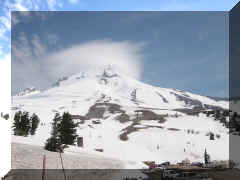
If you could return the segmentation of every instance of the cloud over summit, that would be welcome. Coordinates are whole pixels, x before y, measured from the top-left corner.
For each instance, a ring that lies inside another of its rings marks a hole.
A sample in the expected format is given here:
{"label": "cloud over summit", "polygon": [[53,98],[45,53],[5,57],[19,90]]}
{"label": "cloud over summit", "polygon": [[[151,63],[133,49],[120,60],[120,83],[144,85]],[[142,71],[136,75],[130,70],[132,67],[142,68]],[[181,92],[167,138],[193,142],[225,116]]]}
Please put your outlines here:
{"label": "cloud over summit", "polygon": [[[29,86],[34,86],[41,89],[49,87],[54,81],[63,76],[68,76],[76,73],[89,71],[101,68],[109,65],[118,71],[134,78],[140,79],[142,70],[141,57],[141,48],[143,48],[143,44],[139,44],[126,41],[98,40],[79,44],[50,53],[47,52],[46,47],[41,43],[39,38],[36,37],[32,39],[33,42],[29,43],[25,42],[23,46],[15,46],[15,51],[13,51],[15,59],[13,62],[13,72],[17,74],[13,74],[13,85],[13,91],[18,91]],[[28,51],[28,56],[22,56],[21,52],[25,52]],[[24,82],[21,88],[19,90],[20,84],[17,82]],[[29,44],[34,44],[30,48]]]}

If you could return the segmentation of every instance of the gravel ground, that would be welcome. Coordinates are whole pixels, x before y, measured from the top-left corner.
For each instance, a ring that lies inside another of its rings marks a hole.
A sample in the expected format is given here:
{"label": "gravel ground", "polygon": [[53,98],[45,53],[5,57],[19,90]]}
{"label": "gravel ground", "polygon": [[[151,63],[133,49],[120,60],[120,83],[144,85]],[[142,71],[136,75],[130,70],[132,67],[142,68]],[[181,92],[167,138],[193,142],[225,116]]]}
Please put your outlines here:
{"label": "gravel ground", "polygon": [[[96,170],[68,170],[67,169],[66,174],[65,178],[64,175],[62,171],[56,171],[58,170],[50,171],[46,171],[46,175],[44,176],[44,180],[123,180],[127,177],[133,178],[137,178],[141,177],[141,179],[146,178],[146,175],[142,174],[139,170],[107,170],[101,169],[103,170],[97,169],[99,170],[94,169]],[[8,173],[9,174],[2,179],[5,180],[43,180],[42,175],[42,171],[38,170],[39,171],[29,170],[22,170],[24,171],[18,170],[12,170]]]}

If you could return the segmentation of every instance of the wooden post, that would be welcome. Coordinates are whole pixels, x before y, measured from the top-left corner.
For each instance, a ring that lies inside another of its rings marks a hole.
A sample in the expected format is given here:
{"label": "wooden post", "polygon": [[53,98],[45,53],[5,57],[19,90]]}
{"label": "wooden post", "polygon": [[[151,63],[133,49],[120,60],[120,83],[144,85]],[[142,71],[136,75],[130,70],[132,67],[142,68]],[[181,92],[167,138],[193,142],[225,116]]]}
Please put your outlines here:
{"label": "wooden post", "polygon": [[46,156],[44,154],[43,159],[43,165],[42,176],[42,180],[45,180],[45,175],[46,161]]}
{"label": "wooden post", "polygon": [[78,147],[83,147],[83,137],[78,137],[77,139],[77,143]]}
{"label": "wooden post", "polygon": [[64,179],[67,180],[66,177],[65,170],[64,169],[63,162],[61,154],[61,152],[59,152],[61,161],[62,168],[64,175]]}

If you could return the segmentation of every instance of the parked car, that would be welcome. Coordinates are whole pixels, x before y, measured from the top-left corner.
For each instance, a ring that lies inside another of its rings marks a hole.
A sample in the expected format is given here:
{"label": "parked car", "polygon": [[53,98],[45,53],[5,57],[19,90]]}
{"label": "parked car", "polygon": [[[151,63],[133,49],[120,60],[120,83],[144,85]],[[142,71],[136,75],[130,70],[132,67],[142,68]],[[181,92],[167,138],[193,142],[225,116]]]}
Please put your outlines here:
{"label": "parked car", "polygon": [[203,167],[204,164],[200,162],[194,162],[192,163],[191,164],[191,165],[199,167]]}
{"label": "parked car", "polygon": [[159,170],[163,170],[167,168],[166,166],[159,164],[160,165],[156,165],[155,168],[155,169]]}
{"label": "parked car", "polygon": [[164,179],[169,180],[173,180],[180,175],[178,174],[180,173],[175,172],[177,171],[171,170],[164,170],[162,175]]}
{"label": "parked car", "polygon": [[193,172],[181,172],[177,173],[176,171],[172,170],[166,170],[163,174],[163,179],[166,180],[211,180],[211,178],[205,177]]}
{"label": "parked car", "polygon": [[166,161],[168,162],[164,162],[159,165],[165,166],[169,166],[170,164],[170,162]]}

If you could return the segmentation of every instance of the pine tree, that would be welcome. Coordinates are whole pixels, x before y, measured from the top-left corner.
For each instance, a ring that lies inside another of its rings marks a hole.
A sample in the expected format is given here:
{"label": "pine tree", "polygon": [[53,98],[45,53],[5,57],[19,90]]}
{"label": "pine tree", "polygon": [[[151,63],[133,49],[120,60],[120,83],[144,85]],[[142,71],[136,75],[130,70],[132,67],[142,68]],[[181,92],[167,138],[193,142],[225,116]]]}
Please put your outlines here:
{"label": "pine tree", "polygon": [[204,158],[205,164],[211,163],[210,162],[210,155],[207,153],[206,148],[204,154]]}
{"label": "pine tree", "polygon": [[24,133],[21,135],[25,136],[28,136],[31,126],[30,125],[29,113],[25,111],[22,113],[20,125],[20,128],[22,133]]}
{"label": "pine tree", "polygon": [[28,136],[30,128],[30,124],[29,113],[25,111],[24,112],[18,111],[19,112],[15,113],[13,126],[14,135],[23,136]]}
{"label": "pine tree", "polygon": [[40,120],[38,116],[34,113],[31,117],[31,125],[30,134],[33,135],[35,134],[36,130],[38,127]]}
{"label": "pine tree", "polygon": [[75,140],[77,137],[76,130],[77,124],[73,121],[70,113],[66,112],[64,112],[62,118],[62,119],[59,130],[60,134],[60,138],[62,143],[68,145],[73,145]]}
{"label": "pine tree", "polygon": [[23,112],[20,111],[16,112],[14,116],[13,129],[14,135],[19,135],[20,133],[20,125],[22,113]]}
{"label": "pine tree", "polygon": [[6,120],[10,119],[9,118],[9,114],[5,114],[4,116],[3,114],[3,118]]}
{"label": "pine tree", "polygon": [[63,152],[62,143],[60,137],[59,129],[61,121],[62,121],[62,118],[59,113],[56,113],[52,123],[52,127],[51,136],[47,141],[45,145],[45,149],[49,151],[58,152]]}
{"label": "pine tree", "polygon": [[1,116],[0,114],[1,118],[5,118],[3,119],[7,120],[9,119],[9,114],[5,114],[5,116],[1,111]]}
{"label": "pine tree", "polygon": [[132,101],[136,101],[137,97],[137,89],[134,89],[131,93],[131,99]]}
{"label": "pine tree", "polygon": [[207,157],[207,153],[205,148],[204,157],[204,161],[206,165],[208,162]]}
{"label": "pine tree", "polygon": [[23,111],[25,112],[19,111],[17,112],[16,112],[14,116],[13,129],[14,135],[23,136],[28,136],[29,134],[34,135],[40,121],[37,115],[35,114],[34,113],[30,119],[29,115],[29,112]]}

